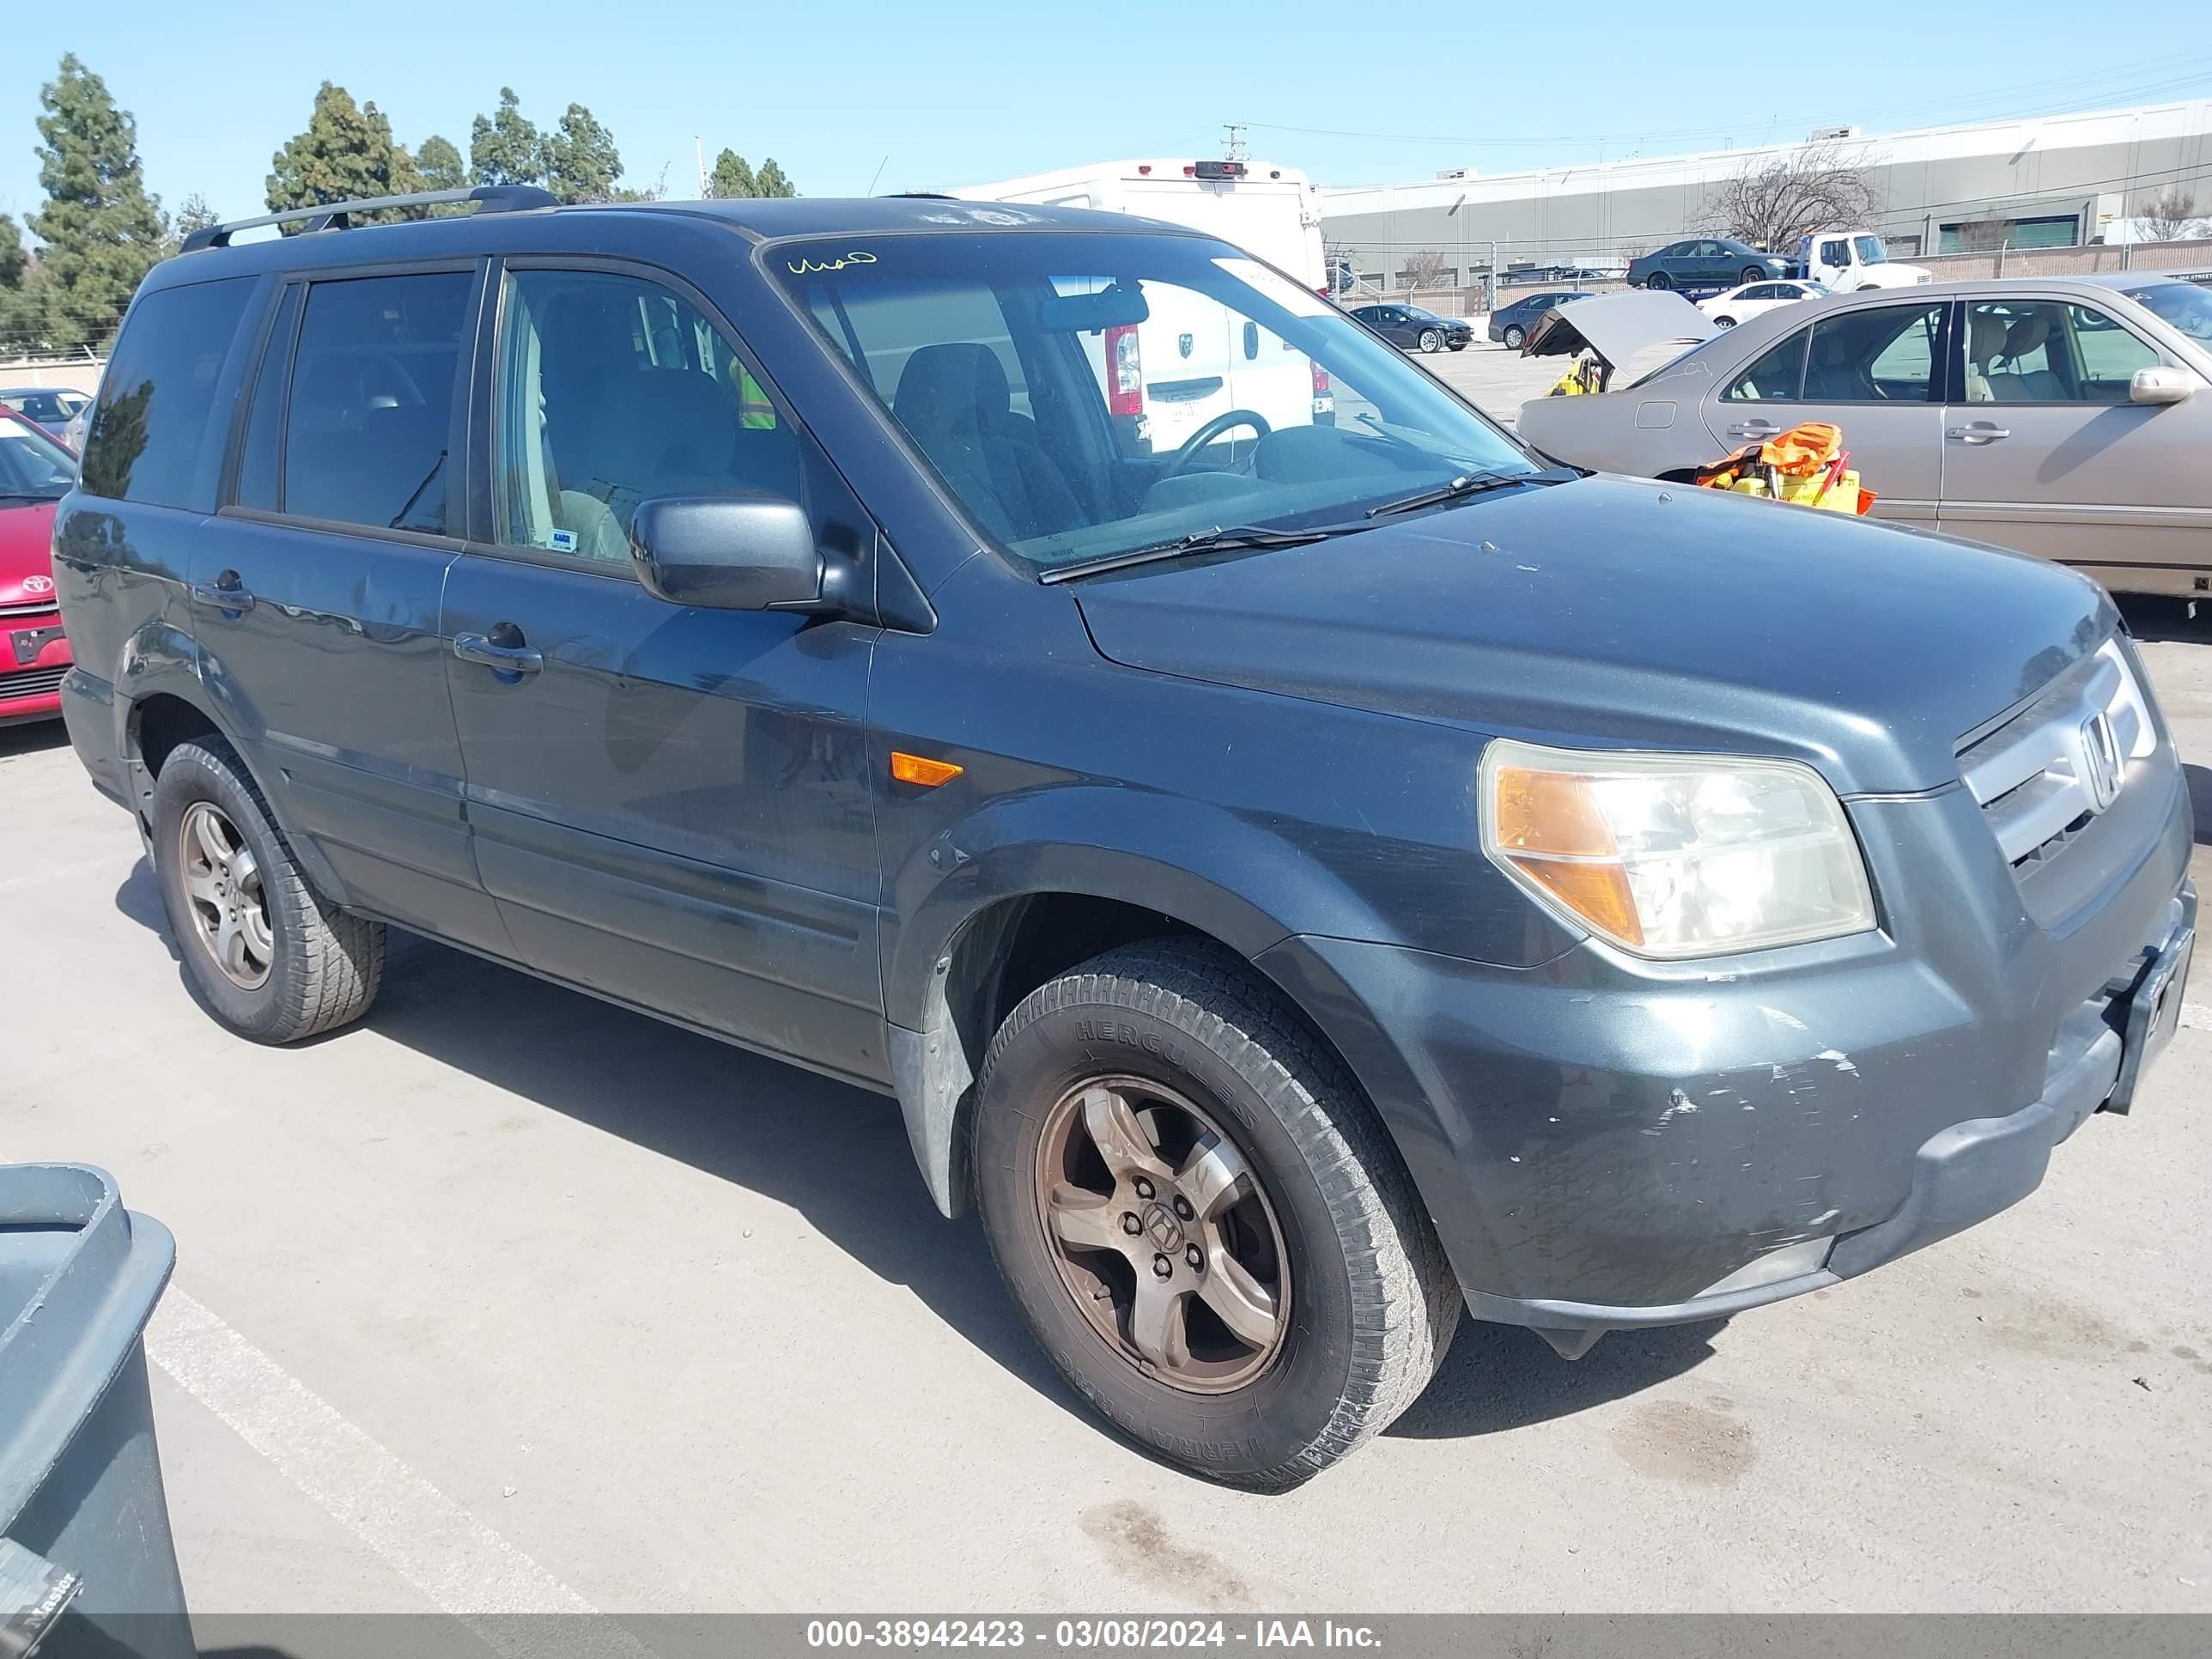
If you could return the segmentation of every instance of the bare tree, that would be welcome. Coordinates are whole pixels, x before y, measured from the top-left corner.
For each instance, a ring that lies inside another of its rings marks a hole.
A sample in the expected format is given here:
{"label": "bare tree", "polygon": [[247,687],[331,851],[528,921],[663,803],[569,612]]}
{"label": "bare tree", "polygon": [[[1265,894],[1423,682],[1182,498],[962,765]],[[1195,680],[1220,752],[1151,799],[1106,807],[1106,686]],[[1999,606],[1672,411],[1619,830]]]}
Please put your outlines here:
{"label": "bare tree", "polygon": [[1710,189],[1701,210],[1704,228],[1767,249],[1784,251],[1808,232],[1862,225],[1877,216],[1881,197],[1862,153],[1832,144],[1808,145],[1763,161],[1750,158],[1735,174]]}
{"label": "bare tree", "polygon": [[2197,213],[2196,198],[2174,187],[2170,187],[2161,195],[2141,204],[2136,218],[2145,238],[2154,240],[2175,240],[2207,234],[2212,228]]}
{"label": "bare tree", "polygon": [[1437,250],[1427,250],[1410,254],[1405,267],[1405,275],[1409,286],[1416,289],[1441,287],[1449,265],[1446,254]]}

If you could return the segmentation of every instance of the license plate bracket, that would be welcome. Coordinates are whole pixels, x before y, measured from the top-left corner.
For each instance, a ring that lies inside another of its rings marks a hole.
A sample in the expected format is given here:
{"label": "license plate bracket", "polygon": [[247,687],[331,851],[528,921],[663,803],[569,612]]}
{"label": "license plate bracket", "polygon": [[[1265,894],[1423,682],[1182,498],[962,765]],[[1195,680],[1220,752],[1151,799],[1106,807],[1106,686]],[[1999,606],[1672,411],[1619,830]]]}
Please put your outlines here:
{"label": "license plate bracket", "polygon": [[2128,995],[2123,1056],[2114,1089],[2104,1109],[2123,1115],[2129,1111],[2141,1079],[2179,1029],[2195,940],[2194,927],[2185,927],[2166,942]]}

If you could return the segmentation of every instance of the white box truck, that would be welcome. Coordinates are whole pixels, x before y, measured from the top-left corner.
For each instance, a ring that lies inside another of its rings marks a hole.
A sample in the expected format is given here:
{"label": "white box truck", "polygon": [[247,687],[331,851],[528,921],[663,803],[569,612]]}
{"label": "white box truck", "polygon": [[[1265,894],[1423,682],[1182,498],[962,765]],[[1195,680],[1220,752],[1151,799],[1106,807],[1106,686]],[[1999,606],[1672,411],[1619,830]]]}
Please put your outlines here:
{"label": "white box truck", "polygon": [[[1333,422],[1331,393],[1325,374],[1283,341],[1194,290],[1144,283],[1149,316],[1140,325],[1108,331],[1087,343],[1115,416],[1129,422],[1138,441],[1156,453],[1170,452],[1207,421],[1235,409],[1257,412],[1273,427]],[[1157,158],[1108,161],[1001,181],[959,186],[939,193],[962,200],[1122,212],[1206,231],[1275,267],[1316,295],[1328,295],[1317,192],[1304,173],[1258,161]]]}

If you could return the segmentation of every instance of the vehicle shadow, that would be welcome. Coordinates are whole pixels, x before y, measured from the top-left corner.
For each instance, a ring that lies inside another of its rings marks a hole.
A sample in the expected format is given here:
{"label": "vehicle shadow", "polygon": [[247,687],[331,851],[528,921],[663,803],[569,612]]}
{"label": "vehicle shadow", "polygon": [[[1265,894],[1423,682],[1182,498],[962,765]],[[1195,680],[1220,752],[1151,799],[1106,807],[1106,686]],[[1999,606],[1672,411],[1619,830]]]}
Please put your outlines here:
{"label": "vehicle shadow", "polygon": [[1444,1363],[1425,1392],[1386,1433],[1387,1437],[1415,1439],[1462,1438],[1500,1432],[1577,1413],[1652,1388],[1680,1375],[1712,1357],[1711,1340],[1726,1324],[1725,1320],[1609,1334],[1578,1361],[1565,1362],[1533,1330],[1466,1319]]}
{"label": "vehicle shadow", "polygon": [[[927,1198],[894,1101],[668,1025],[394,928],[382,992],[366,1023],[386,1037],[514,1095],[792,1206],[825,1239],[883,1279],[906,1287],[978,1351],[1085,1423],[1101,1427],[1035,1345],[1002,1285],[973,1214],[946,1223]],[[1467,1321],[1431,1387],[1389,1432],[1407,1438],[1449,1438],[1491,1433],[1579,1412],[1661,1382],[1703,1361],[1715,1324],[1613,1334],[1577,1363],[1563,1362],[1531,1331]],[[142,857],[114,896],[119,912],[159,935],[175,958],[150,866]]]}
{"label": "vehicle shadow", "polygon": [[2164,595],[2114,595],[2115,603],[2136,639],[2149,642],[2212,643],[2212,597],[2196,600]]}
{"label": "vehicle shadow", "polygon": [[0,726],[0,762],[19,756],[42,754],[67,745],[68,739],[65,727],[58,719],[43,720]]}

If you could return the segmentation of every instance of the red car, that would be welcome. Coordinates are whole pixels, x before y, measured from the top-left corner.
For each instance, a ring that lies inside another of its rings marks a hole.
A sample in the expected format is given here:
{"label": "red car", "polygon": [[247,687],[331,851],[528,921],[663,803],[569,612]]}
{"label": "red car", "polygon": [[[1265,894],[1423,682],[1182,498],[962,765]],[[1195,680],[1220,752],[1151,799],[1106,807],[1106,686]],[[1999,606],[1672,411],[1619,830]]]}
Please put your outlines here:
{"label": "red car", "polygon": [[63,629],[50,555],[56,504],[75,483],[78,465],[74,456],[28,419],[0,405],[0,726],[59,716],[59,684],[74,659]]}

